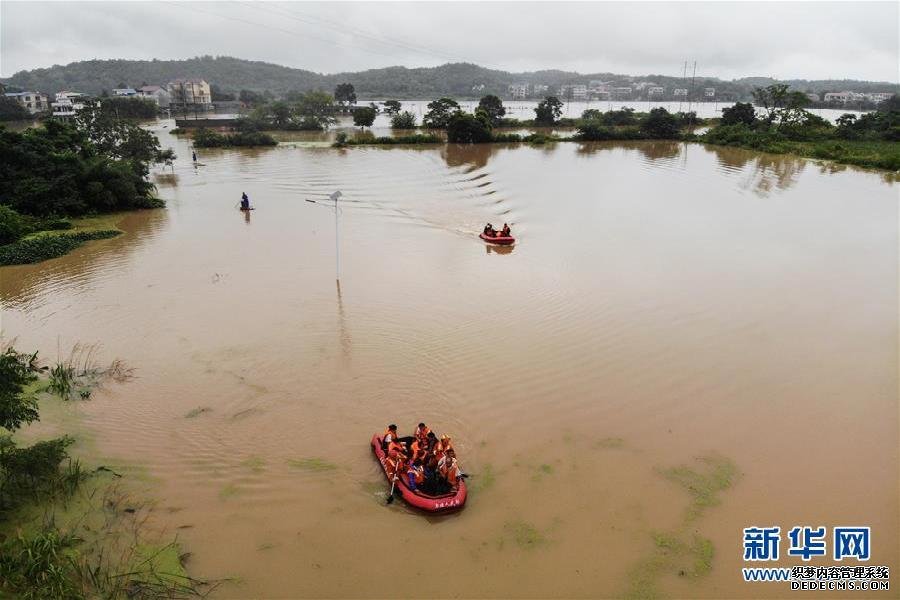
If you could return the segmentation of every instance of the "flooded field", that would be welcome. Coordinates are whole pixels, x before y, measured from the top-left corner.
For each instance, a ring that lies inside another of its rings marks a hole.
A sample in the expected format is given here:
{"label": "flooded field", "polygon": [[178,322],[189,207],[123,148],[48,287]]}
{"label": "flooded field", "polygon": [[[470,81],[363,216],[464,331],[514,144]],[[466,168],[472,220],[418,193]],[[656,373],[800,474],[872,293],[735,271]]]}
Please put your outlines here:
{"label": "flooded field", "polygon": [[[107,388],[79,406],[97,456],[147,467],[159,505],[155,518],[192,553],[189,569],[200,577],[229,578],[216,597],[686,597],[785,597],[787,586],[742,583],[742,528],[754,525],[871,525],[874,564],[898,567],[900,438],[898,431],[898,184],[885,174],[788,157],[670,142],[527,145],[326,148],[303,143],[260,150],[197,150],[202,167],[191,166],[189,141],[171,136],[160,124],[154,130],[179,156],[174,170],[153,175],[168,209],[130,214],[120,223],[127,235],[88,244],[60,260],[0,270],[3,336],[50,359],[78,342],[101,343],[103,359],[121,358],[137,370],[133,382]],[[420,420],[453,437],[472,488],[465,511],[443,518],[422,517],[395,503],[387,508],[385,479],[372,456],[368,440],[392,421],[409,431]],[[486,247],[476,236],[485,222],[510,223],[519,243],[510,249]],[[335,214],[322,200],[341,189],[340,264],[335,261]],[[249,214],[236,210],[242,191],[258,207]]]}

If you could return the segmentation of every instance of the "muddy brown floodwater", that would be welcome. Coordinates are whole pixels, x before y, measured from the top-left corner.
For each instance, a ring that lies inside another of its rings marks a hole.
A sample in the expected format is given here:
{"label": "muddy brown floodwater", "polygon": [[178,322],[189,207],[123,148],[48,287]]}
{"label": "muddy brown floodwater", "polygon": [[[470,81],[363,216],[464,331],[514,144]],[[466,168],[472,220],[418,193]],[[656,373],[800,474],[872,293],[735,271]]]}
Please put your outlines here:
{"label": "muddy brown floodwater", "polygon": [[[189,567],[198,576],[233,579],[215,592],[218,597],[599,597],[616,596],[785,597],[786,586],[742,583],[742,528],[754,525],[871,525],[874,564],[898,565],[898,185],[884,174],[738,150],[659,142],[525,146],[359,147],[341,150],[296,144],[262,150],[198,150],[202,167],[191,167],[189,144],[158,125],[153,128],[180,156],[173,173],[154,176],[168,209],[130,214],[122,223],[127,235],[89,244],[60,260],[0,270],[4,336],[49,358],[73,344],[101,342],[103,359],[120,357],[137,370],[134,382],[108,388],[79,406],[98,455],[146,467],[160,505],[156,518],[193,553]],[[391,421],[408,430],[420,420],[453,436],[472,487],[468,507],[456,515],[436,519],[384,504],[386,484],[367,443]],[[475,236],[485,222],[509,222],[519,241],[512,250],[488,248]],[[340,288],[335,283],[335,217],[330,207],[312,203],[342,190]],[[236,210],[242,191],[257,205],[250,215]],[[694,469],[698,478],[680,486],[677,467]],[[692,568],[679,567],[666,548],[689,557]]]}

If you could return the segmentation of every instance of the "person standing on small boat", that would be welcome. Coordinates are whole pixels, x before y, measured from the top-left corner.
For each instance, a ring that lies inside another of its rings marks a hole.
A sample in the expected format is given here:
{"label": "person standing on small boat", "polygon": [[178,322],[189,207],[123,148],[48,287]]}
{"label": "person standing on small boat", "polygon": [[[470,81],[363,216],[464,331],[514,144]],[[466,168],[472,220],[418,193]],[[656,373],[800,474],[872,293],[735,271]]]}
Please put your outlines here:
{"label": "person standing on small boat", "polygon": [[487,223],[483,231],[484,235],[491,237],[493,237],[497,234],[493,227],[491,223]]}
{"label": "person standing on small boat", "polygon": [[192,159],[195,164],[197,161],[197,156],[195,151],[192,151]]}
{"label": "person standing on small boat", "polygon": [[250,203],[249,198],[246,193],[242,193],[241,206],[241,210],[249,210],[250,208]]}
{"label": "person standing on small boat", "polygon": [[511,237],[511,230],[508,224],[506,223],[505,222],[503,228],[500,233],[501,237]]}

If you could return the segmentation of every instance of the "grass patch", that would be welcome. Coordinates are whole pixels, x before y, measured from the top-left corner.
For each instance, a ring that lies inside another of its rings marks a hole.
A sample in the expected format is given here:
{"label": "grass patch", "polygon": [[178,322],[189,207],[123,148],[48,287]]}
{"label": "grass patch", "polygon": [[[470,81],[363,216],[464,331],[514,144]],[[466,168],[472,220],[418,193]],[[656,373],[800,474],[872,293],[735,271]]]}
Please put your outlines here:
{"label": "grass patch", "polygon": [[350,146],[359,145],[388,145],[411,144],[439,144],[447,142],[442,136],[431,134],[415,134],[413,135],[400,136],[392,137],[388,136],[370,137],[362,137],[344,140],[341,144]]}
{"label": "grass patch", "polygon": [[290,467],[307,471],[316,472],[323,472],[336,470],[338,466],[323,459],[315,457],[310,458],[294,459],[288,459],[287,463]]}
{"label": "grass patch", "polygon": [[690,494],[691,501],[683,522],[676,530],[663,532],[657,531],[651,533],[653,544],[652,551],[629,570],[625,598],[632,600],[651,600],[663,597],[658,581],[666,574],[695,578],[703,577],[711,571],[715,552],[714,546],[710,540],[696,534],[694,523],[707,508],[720,502],[720,493],[733,485],[740,475],[735,464],[726,458],[718,455],[708,455],[697,459],[704,467],[701,471],[687,465],[658,470],[663,476],[677,483]]}
{"label": "grass patch", "polygon": [[265,464],[265,460],[260,457],[256,456],[251,456],[241,462],[241,466],[248,468],[254,472],[260,472],[264,470]]}
{"label": "grass patch", "polygon": [[0,266],[31,264],[62,256],[91,240],[106,239],[120,235],[123,232],[116,230],[100,230],[98,231],[84,231],[72,233],[41,233],[0,247]]}
{"label": "grass patch", "polygon": [[203,406],[205,407],[197,407],[187,412],[184,416],[186,418],[194,418],[202,414],[212,412],[212,408]]}
{"label": "grass patch", "polygon": [[523,520],[507,521],[504,526],[504,530],[505,534],[512,538],[512,539],[517,546],[524,549],[530,549],[535,548],[546,543],[546,538],[535,526]]}
{"label": "grass patch", "polygon": [[227,484],[220,490],[218,495],[221,500],[227,500],[239,494],[239,489],[236,485],[232,484]]}
{"label": "grass patch", "polygon": [[624,441],[622,438],[614,437],[608,437],[599,440],[594,443],[594,447],[598,449],[618,449],[624,447]]}
{"label": "grass patch", "polygon": [[716,455],[709,455],[696,459],[706,467],[702,472],[686,465],[664,469],[660,471],[666,478],[678,484],[691,495],[691,502],[688,508],[687,519],[690,522],[700,517],[705,509],[720,503],[719,494],[729,488],[735,482],[739,475],[736,465],[726,458]]}
{"label": "grass patch", "polygon": [[496,482],[496,475],[492,465],[489,463],[484,465],[480,472],[470,480],[467,480],[466,485],[470,491],[484,492],[492,488]]}

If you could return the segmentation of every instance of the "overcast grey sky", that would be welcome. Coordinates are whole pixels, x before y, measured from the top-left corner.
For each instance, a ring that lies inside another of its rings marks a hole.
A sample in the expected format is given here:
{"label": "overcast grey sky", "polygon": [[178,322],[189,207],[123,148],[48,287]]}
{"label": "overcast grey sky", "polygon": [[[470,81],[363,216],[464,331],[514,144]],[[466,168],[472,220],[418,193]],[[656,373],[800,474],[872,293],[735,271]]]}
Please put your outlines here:
{"label": "overcast grey sky", "polygon": [[728,79],[745,76],[818,79],[841,78],[899,81],[900,2],[552,2],[32,2],[1,0],[0,5],[0,75],[7,77],[17,71],[95,58],[176,59],[205,54],[234,56],[329,73],[395,65],[432,66],[450,61],[463,61],[514,71],[556,68],[584,72],[612,72],[632,74],[679,74],[684,60],[698,61],[698,74]]}

